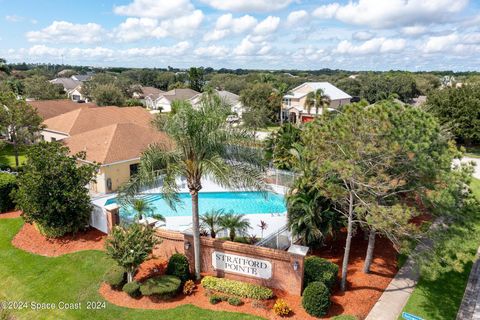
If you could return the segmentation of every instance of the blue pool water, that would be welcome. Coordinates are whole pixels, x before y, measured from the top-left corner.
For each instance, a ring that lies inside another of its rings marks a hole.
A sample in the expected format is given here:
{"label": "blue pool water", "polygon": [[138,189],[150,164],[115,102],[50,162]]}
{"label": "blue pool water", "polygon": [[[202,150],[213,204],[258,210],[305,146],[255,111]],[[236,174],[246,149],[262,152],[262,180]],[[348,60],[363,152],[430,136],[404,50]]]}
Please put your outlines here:
{"label": "blue pool water", "polygon": [[[204,193],[199,193],[199,213],[203,215],[206,211],[223,209],[226,213],[232,211],[237,214],[261,214],[282,213],[287,211],[285,205],[284,196],[269,192],[265,193],[257,192],[206,192]],[[171,208],[162,197],[162,194],[151,194],[142,196],[150,205],[155,213],[161,214],[165,217],[184,216],[191,216],[192,210],[191,197],[189,193],[179,193],[180,202],[176,206],[176,211]],[[135,214],[132,209],[122,207],[119,214],[124,217],[131,217]],[[105,205],[116,203],[116,199],[114,198],[106,201]]]}

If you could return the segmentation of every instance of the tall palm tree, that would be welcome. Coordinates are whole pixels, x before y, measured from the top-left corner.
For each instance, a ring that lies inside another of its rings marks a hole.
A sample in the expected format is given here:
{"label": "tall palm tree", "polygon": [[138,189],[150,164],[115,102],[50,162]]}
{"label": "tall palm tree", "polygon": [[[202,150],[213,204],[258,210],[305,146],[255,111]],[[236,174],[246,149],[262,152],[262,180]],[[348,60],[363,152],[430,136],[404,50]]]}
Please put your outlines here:
{"label": "tall palm tree", "polygon": [[234,240],[236,236],[236,232],[244,232],[251,227],[250,222],[246,219],[244,214],[235,214],[231,212],[224,215],[220,218],[219,224],[223,230],[227,230],[229,233],[229,237],[231,241],[235,241]]}
{"label": "tall palm tree", "polygon": [[310,115],[310,113],[313,106],[315,109],[316,114],[318,114],[319,109],[321,106],[322,110],[322,115],[326,114],[328,106],[330,105],[331,100],[329,96],[325,94],[323,90],[322,89],[318,89],[315,91],[309,92],[307,95],[305,102],[305,107],[307,110]]}
{"label": "tall palm tree", "polygon": [[216,233],[219,231],[220,225],[219,227],[220,220],[223,214],[224,214],[224,210],[220,209],[221,210],[212,210],[205,213],[205,214],[200,217],[201,223],[204,228],[208,228],[211,237],[214,238],[216,237]]}
{"label": "tall palm tree", "polygon": [[202,188],[202,178],[207,177],[223,187],[256,190],[265,190],[267,186],[263,179],[264,162],[259,151],[248,147],[251,136],[247,131],[228,126],[225,120],[230,110],[224,107],[218,95],[214,93],[207,93],[202,96],[200,106],[193,108],[191,104],[185,101],[179,104],[175,114],[157,116],[154,123],[158,130],[163,131],[170,136],[173,142],[168,146],[158,144],[151,146],[143,153],[138,173],[122,190],[122,197],[132,197],[145,187],[160,187],[168,204],[173,208],[178,200],[179,187],[176,182],[176,178],[185,177],[191,198],[192,204],[192,228],[194,241],[195,275],[199,280],[201,268],[199,213],[198,193]]}
{"label": "tall palm tree", "polygon": [[278,95],[278,98],[280,106],[280,124],[283,124],[283,113],[282,115],[283,107],[283,97],[289,92],[288,88],[289,90],[288,84],[281,82],[282,83],[278,83],[275,87],[275,94]]}
{"label": "tall palm tree", "polygon": [[143,199],[139,198],[140,199],[134,199],[132,205],[133,210],[137,213],[136,214],[135,219],[137,223],[145,217],[149,217],[149,216],[161,221],[165,222],[166,221],[164,216],[160,214],[154,212],[153,208],[151,206],[148,202]]}

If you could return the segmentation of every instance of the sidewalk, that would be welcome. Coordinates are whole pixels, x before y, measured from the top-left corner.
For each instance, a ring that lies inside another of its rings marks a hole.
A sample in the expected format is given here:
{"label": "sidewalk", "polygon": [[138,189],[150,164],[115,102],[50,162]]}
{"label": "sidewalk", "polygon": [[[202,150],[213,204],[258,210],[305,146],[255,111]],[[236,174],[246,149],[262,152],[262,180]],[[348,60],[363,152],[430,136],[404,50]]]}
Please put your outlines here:
{"label": "sidewalk", "polygon": [[380,298],[369,313],[365,320],[397,320],[407,302],[417,283],[419,276],[417,269],[416,271],[414,260],[409,258],[403,267],[402,267],[397,274],[392,280]]}
{"label": "sidewalk", "polygon": [[[480,320],[480,260],[478,257],[472,268],[469,277],[466,289],[457,316],[456,320]],[[480,246],[477,252],[477,258],[480,254]]]}

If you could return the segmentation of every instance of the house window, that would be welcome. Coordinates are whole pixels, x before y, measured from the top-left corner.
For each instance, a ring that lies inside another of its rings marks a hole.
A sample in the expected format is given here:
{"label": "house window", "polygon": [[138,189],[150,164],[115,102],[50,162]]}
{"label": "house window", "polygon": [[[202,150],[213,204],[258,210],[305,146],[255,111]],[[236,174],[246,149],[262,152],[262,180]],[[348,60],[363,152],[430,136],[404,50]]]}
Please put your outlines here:
{"label": "house window", "polygon": [[56,142],[57,140],[55,137],[51,137],[51,142]]}
{"label": "house window", "polygon": [[138,165],[139,167],[138,163],[136,164],[131,164],[130,167],[130,176],[133,176],[137,174],[138,172]]}
{"label": "house window", "polygon": [[283,98],[283,103],[288,106],[291,106],[291,99],[289,98],[285,98],[284,100]]}
{"label": "house window", "polygon": [[72,100],[76,101],[80,100],[81,96],[80,98],[80,95],[72,95]]}

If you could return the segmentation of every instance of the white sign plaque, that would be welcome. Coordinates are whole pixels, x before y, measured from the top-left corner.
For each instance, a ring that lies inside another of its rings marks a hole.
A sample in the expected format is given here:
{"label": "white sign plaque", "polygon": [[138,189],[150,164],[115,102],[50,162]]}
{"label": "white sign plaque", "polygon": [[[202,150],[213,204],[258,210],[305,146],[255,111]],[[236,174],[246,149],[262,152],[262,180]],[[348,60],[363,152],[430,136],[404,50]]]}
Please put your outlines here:
{"label": "white sign plaque", "polygon": [[222,270],[226,272],[234,273],[249,276],[265,279],[270,279],[272,276],[272,267],[271,262],[265,260],[261,260],[254,258],[224,253],[225,252],[214,251],[212,254],[212,264],[215,270]]}

